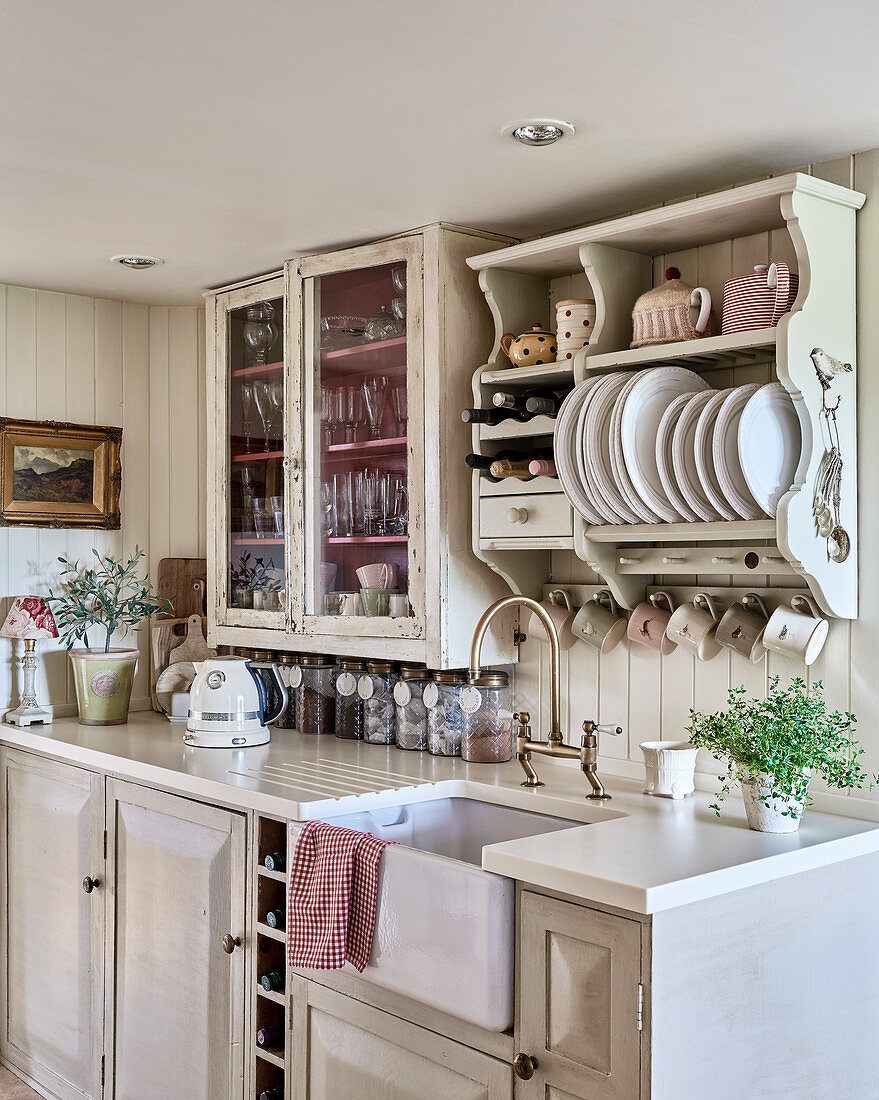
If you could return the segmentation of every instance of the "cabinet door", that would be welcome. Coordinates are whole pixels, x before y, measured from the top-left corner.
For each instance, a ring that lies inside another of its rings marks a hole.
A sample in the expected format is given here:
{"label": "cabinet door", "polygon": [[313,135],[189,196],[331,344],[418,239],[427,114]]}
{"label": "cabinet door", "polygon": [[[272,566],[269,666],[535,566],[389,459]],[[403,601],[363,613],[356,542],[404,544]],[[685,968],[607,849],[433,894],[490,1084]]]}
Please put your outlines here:
{"label": "cabinet door", "polygon": [[334,1100],[344,1098],[374,1100],[512,1100],[512,1072],[510,1066],[491,1057],[299,977],[293,977],[292,1048],[292,1100]]}
{"label": "cabinet door", "polygon": [[640,1095],[640,1044],[639,1015],[641,930],[640,923],[524,891],[520,908],[517,1049],[537,1059],[537,1068],[531,1080],[517,1082],[517,1096],[523,1100],[566,1096],[588,1100],[632,1100]]}
{"label": "cabinet door", "polygon": [[[302,579],[293,595],[293,620],[306,634],[395,639],[423,637],[425,628],[424,566],[424,497],[425,481],[422,320],[423,302],[421,237],[411,237],[301,261],[294,269],[289,294],[302,310],[291,326],[291,392],[301,397],[299,412],[302,436],[301,522],[294,523],[293,555]],[[430,485],[438,483],[435,454],[431,458]],[[361,589],[379,590],[362,599]]]}
{"label": "cabinet door", "polygon": [[243,945],[226,954],[222,940],[227,933],[245,942],[246,829],[244,816],[111,779],[107,790],[108,856],[107,982],[106,1021],[107,1096],[120,1100],[185,1096],[189,1100],[226,1100],[243,1096],[244,958]]}
{"label": "cabinet door", "polygon": [[212,599],[219,625],[256,626],[283,629],[286,622],[286,538],[287,493],[286,480],[291,442],[287,430],[284,341],[285,321],[284,278],[280,277],[220,295],[215,299],[213,370],[208,399],[209,465],[213,478],[213,499],[209,504],[213,538]]}
{"label": "cabinet door", "polygon": [[2,1056],[63,1100],[100,1096],[103,998],[103,925],[105,892],[101,884],[87,893],[82,888],[85,877],[103,881],[103,778],[89,771],[6,749],[3,773],[3,938],[2,949],[6,1010],[3,1014]]}

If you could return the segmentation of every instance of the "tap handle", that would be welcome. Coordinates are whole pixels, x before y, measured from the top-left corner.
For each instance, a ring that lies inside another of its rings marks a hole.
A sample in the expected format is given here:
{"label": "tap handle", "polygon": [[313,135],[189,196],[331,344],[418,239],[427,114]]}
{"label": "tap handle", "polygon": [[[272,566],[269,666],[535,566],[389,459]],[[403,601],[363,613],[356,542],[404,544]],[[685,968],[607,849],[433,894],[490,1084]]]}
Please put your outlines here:
{"label": "tap handle", "polygon": [[586,734],[598,733],[602,734],[621,735],[623,731],[621,726],[610,724],[599,724],[592,720],[586,720],[583,724],[583,729]]}
{"label": "tap handle", "polygon": [[513,720],[516,724],[516,728],[513,731],[514,736],[521,736],[530,737],[530,713],[526,712],[519,712],[512,715]]}

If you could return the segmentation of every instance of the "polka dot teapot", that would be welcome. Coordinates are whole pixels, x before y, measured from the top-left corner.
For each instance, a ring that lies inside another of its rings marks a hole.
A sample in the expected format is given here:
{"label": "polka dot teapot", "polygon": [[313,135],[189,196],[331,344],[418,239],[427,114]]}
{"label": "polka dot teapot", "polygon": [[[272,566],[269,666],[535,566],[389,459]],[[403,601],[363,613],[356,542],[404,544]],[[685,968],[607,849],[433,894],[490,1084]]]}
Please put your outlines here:
{"label": "polka dot teapot", "polygon": [[504,333],[499,344],[514,366],[548,364],[556,361],[557,346],[555,334],[545,331],[540,324],[534,324],[531,330],[516,336],[511,333]]}

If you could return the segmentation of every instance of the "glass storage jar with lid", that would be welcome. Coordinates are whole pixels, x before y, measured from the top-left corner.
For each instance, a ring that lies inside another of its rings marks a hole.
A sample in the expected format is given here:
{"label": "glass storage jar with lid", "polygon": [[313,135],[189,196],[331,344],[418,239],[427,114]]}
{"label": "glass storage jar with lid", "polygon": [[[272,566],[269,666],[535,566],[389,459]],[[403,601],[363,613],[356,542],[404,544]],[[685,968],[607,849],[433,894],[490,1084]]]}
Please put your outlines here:
{"label": "glass storage jar with lid", "polygon": [[287,705],[283,710],[274,724],[280,728],[289,729],[295,728],[295,692],[293,682],[294,670],[298,670],[298,654],[281,654],[278,659],[278,670],[281,678],[287,689],[288,700]]}
{"label": "glass storage jar with lid", "polygon": [[498,763],[510,760],[512,756],[511,712],[507,709],[509,700],[509,679],[506,673],[498,671],[486,671],[461,689],[460,704],[462,715],[462,730],[461,757],[470,762]]}
{"label": "glass storage jar with lid", "polygon": [[296,685],[296,713],[298,729],[303,734],[333,733],[335,722],[335,665],[332,659],[324,655],[308,654],[300,656],[298,672],[294,669],[293,679]]}
{"label": "glass storage jar with lid", "polygon": [[459,697],[462,686],[467,683],[468,673],[464,670],[444,670],[434,672],[433,681],[425,686],[423,698],[427,708],[428,736],[428,750],[432,755],[459,756],[461,751],[462,723],[463,716],[460,707]]}
{"label": "glass storage jar with lid", "polygon": [[344,658],[338,661],[336,683],[335,733],[338,738],[363,740],[364,732],[364,702],[358,692],[358,682],[361,676],[366,670],[366,663],[360,659]]}
{"label": "glass storage jar with lid", "polygon": [[396,706],[396,743],[398,748],[409,750],[423,750],[427,748],[427,711],[423,698],[424,689],[431,679],[431,673],[423,666],[401,666],[399,682],[394,687],[393,695]]}
{"label": "glass storage jar with lid", "polygon": [[393,744],[395,739],[395,706],[393,696],[393,688],[397,681],[396,667],[392,662],[382,661],[369,661],[366,665],[366,671],[360,678],[358,684],[358,693],[364,704],[364,741],[371,744]]}

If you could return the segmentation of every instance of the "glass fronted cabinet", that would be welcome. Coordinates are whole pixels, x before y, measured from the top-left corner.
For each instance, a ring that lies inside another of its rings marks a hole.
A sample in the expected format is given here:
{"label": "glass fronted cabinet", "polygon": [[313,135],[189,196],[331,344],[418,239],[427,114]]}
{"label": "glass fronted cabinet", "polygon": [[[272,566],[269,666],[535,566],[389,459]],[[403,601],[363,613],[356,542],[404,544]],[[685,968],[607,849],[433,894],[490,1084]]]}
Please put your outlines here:
{"label": "glass fronted cabinet", "polygon": [[[473,627],[486,606],[509,591],[507,584],[471,551],[471,472],[464,460],[471,447],[471,429],[461,421],[461,410],[472,405],[473,366],[489,356],[494,336],[475,273],[466,266],[466,257],[510,242],[494,235],[438,225],[375,244],[287,261],[285,273],[212,295],[207,310],[209,360],[208,461],[215,491],[209,506],[209,638],[213,644],[426,662],[431,669],[466,665]],[[513,623],[499,623],[485,647],[485,663],[514,662]]]}
{"label": "glass fronted cabinet", "polygon": [[218,620],[225,624],[286,626],[288,556],[286,550],[287,512],[286,472],[287,461],[284,279],[280,278],[218,296],[216,303],[216,330],[218,375],[215,380],[215,424],[223,424],[220,460],[223,472],[215,518],[218,558],[224,565],[217,592]]}
{"label": "glass fronted cabinet", "polygon": [[300,396],[303,452],[301,545],[293,554],[304,570],[291,594],[294,616],[306,634],[399,638],[423,637],[425,620],[423,525],[410,519],[423,514],[422,323],[421,241],[410,238],[350,251],[333,257],[305,259],[298,266],[301,348],[292,365],[293,390]]}

